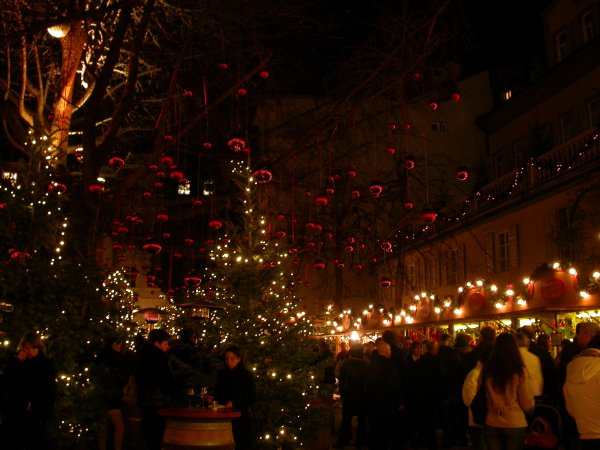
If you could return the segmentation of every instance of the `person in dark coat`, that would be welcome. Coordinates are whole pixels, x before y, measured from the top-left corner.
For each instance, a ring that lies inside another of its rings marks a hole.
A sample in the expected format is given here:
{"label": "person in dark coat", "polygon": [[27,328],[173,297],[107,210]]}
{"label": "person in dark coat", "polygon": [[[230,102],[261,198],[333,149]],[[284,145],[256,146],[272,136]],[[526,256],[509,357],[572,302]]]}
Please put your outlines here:
{"label": "person in dark coat", "polygon": [[7,450],[42,450],[47,449],[49,444],[47,433],[48,421],[53,409],[56,393],[56,375],[54,365],[45,355],[45,348],[40,337],[36,332],[30,331],[25,334],[20,341],[17,354],[9,361],[0,381],[0,388],[2,392],[3,434],[2,432],[0,447]]}
{"label": "person in dark coat", "polygon": [[365,385],[366,400],[369,434],[369,439],[371,443],[371,450],[387,450],[391,447],[393,435],[396,429],[396,412],[403,407],[404,401],[400,375],[396,366],[391,360],[391,350],[389,344],[382,340],[378,340],[376,344],[376,352],[372,356],[370,363],[367,367]]}
{"label": "person in dark coat", "polygon": [[542,370],[543,386],[543,395],[547,401],[551,401],[553,403],[557,402],[560,394],[559,382],[558,377],[558,373],[552,357],[547,348],[549,347],[543,348],[534,341],[534,334],[531,326],[524,326],[519,329],[520,332],[524,334],[528,341],[528,351],[537,356],[540,360]]}
{"label": "person in dark coat", "polygon": [[168,356],[170,335],[163,329],[154,329],[149,332],[147,346],[141,350],[139,357],[139,364],[137,377],[140,408],[143,416],[142,431],[146,439],[148,450],[160,450],[166,423],[166,418],[159,415],[158,410],[172,405],[177,393],[177,385],[169,364]]}
{"label": "person in dark coat", "polygon": [[233,435],[236,446],[236,450],[244,450],[252,448],[251,412],[251,408],[255,400],[255,385],[252,373],[244,366],[241,349],[237,346],[233,345],[225,349],[225,368],[220,371],[217,375],[215,390],[215,400],[220,404],[240,411],[241,416],[232,420]]}
{"label": "person in dark coat", "polygon": [[441,417],[442,439],[442,447],[447,448],[454,446],[467,446],[467,430],[463,418],[463,414],[461,394],[464,378],[464,373],[463,362],[459,354],[452,346],[453,337],[445,332],[441,337],[438,353],[438,360],[443,365],[447,375],[447,379],[448,393],[442,404]]}
{"label": "person in dark coat", "polygon": [[342,448],[350,443],[352,435],[352,417],[357,416],[357,432],[355,445],[358,450],[367,443],[367,422],[365,400],[365,385],[367,365],[367,361],[363,354],[362,344],[353,344],[349,351],[349,357],[344,362],[340,369],[339,380],[339,387],[342,404],[342,416],[339,434],[334,448]]}

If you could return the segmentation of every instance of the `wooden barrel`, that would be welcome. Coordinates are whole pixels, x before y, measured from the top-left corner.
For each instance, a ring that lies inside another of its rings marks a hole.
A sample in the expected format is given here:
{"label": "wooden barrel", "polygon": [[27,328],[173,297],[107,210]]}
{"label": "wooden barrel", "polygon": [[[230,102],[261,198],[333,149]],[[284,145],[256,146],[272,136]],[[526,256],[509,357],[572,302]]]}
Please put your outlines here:
{"label": "wooden barrel", "polygon": [[159,411],[161,414],[167,417],[167,421],[162,443],[162,450],[196,450],[200,449],[223,450],[231,450],[235,449],[232,431],[231,419],[239,416],[239,412],[214,412],[201,408],[184,409],[174,408]]}

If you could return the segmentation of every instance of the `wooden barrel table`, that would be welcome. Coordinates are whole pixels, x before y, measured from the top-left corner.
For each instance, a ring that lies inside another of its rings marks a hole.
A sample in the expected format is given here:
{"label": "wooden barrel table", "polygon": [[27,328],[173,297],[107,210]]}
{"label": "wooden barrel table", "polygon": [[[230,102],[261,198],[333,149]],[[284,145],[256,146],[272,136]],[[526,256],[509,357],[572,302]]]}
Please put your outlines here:
{"label": "wooden barrel table", "polygon": [[235,444],[233,439],[231,419],[240,417],[240,412],[230,408],[222,408],[215,410],[208,408],[167,408],[159,410],[159,414],[167,418],[162,444],[162,450],[193,450],[200,449],[223,450],[235,450]]}

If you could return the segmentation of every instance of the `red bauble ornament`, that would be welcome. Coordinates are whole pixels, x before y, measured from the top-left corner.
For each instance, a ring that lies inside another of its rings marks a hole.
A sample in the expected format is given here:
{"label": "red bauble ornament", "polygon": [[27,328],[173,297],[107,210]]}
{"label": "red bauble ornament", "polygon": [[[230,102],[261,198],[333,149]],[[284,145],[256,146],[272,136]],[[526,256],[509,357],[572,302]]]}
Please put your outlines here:
{"label": "red bauble ornament", "polygon": [[247,89],[245,87],[241,87],[237,89],[237,94],[240,96],[246,96],[247,94]]}
{"label": "red bauble ornament", "polygon": [[120,168],[124,166],[125,164],[125,160],[121,155],[117,154],[113,154],[113,155],[109,160],[109,166],[113,167],[114,168]]}
{"label": "red bauble ornament", "polygon": [[354,264],[353,267],[355,270],[361,270],[363,269],[363,265],[359,263],[356,264]]}
{"label": "red bauble ornament", "polygon": [[390,287],[392,284],[392,280],[387,277],[382,277],[379,281],[380,286],[384,288]]}
{"label": "red bauble ornament", "polygon": [[161,223],[164,223],[168,221],[169,219],[169,218],[168,214],[164,213],[158,213],[156,216],[156,220]]}
{"label": "red bauble ornament", "polygon": [[166,166],[170,166],[173,164],[174,160],[172,156],[168,154],[162,154],[160,162]]}
{"label": "red bauble ornament", "polygon": [[313,268],[315,268],[317,270],[321,270],[325,268],[325,262],[322,260],[316,260],[313,264]]}
{"label": "red bauble ornament", "polygon": [[202,279],[195,272],[191,272],[184,277],[184,281],[185,285],[189,288],[194,288],[198,287],[201,283]]}
{"label": "red bauble ornament", "polygon": [[151,198],[152,197],[152,193],[148,191],[144,191],[146,192],[143,192],[142,196],[147,199]]}
{"label": "red bauble ornament", "polygon": [[392,243],[389,241],[382,241],[380,245],[381,249],[386,252],[391,252],[393,248]]}
{"label": "red bauble ornament", "polygon": [[404,130],[406,130],[407,131],[412,129],[412,124],[407,122],[403,125]]}
{"label": "red bauble ornament", "polygon": [[166,174],[165,172],[161,170],[162,171],[157,171],[156,173],[156,177],[161,179],[165,178]]}
{"label": "red bauble ornament", "polygon": [[223,223],[221,220],[217,219],[211,219],[208,224],[209,228],[213,229],[214,230],[218,230],[223,227]]}
{"label": "red bauble ornament", "polygon": [[183,93],[184,97],[191,97],[193,96],[193,92],[189,90],[184,90]]}
{"label": "red bauble ornament", "polygon": [[406,156],[403,162],[404,167],[408,170],[411,170],[415,168],[416,164],[416,160],[414,156],[410,155],[409,155],[407,156]]}
{"label": "red bauble ornament", "polygon": [[164,135],[163,139],[168,142],[173,141],[173,136],[171,135]]}
{"label": "red bauble ornament", "polygon": [[341,268],[340,269],[345,267],[345,264],[342,262],[338,262],[336,265],[337,268]]}
{"label": "red bauble ornament", "polygon": [[358,190],[353,190],[351,193],[352,197],[357,198],[361,197],[360,196],[360,191]]}
{"label": "red bauble ornament", "polygon": [[184,244],[187,246],[192,246],[190,245],[194,244],[194,239],[190,238],[185,238],[184,240]]}
{"label": "red bauble ornament", "polygon": [[326,194],[329,195],[333,195],[335,192],[336,191],[332,188],[327,188],[326,190]]}
{"label": "red bauble ornament", "polygon": [[236,152],[242,151],[246,148],[247,144],[247,142],[242,136],[238,135],[232,135],[228,141],[227,144],[228,148]]}
{"label": "red bauble ornament", "polygon": [[283,213],[279,213],[275,216],[276,220],[281,221],[285,220],[285,215]]}
{"label": "red bauble ornament", "polygon": [[389,129],[390,131],[394,131],[397,130],[397,124],[394,122],[393,122],[389,124]]}
{"label": "red bauble ornament", "polygon": [[205,141],[202,145],[202,147],[206,150],[210,150],[212,147],[212,143],[207,141]]}
{"label": "red bauble ornament", "polygon": [[395,146],[392,144],[388,144],[386,152],[390,154],[395,154],[396,150]]}
{"label": "red bauble ornament", "polygon": [[281,238],[286,236],[287,234],[285,230],[281,229],[280,228],[277,232],[277,236]]}
{"label": "red bauble ornament", "polygon": [[89,192],[94,193],[99,193],[104,191],[103,186],[100,184],[92,183],[94,184],[90,184],[88,188]]}
{"label": "red bauble ornament", "polygon": [[150,164],[148,167],[149,170],[154,171],[158,170],[158,166],[155,164]]}
{"label": "red bauble ornament", "polygon": [[349,169],[347,173],[348,177],[356,177],[357,173],[356,171],[351,169],[350,171]]}
{"label": "red bauble ornament", "polygon": [[255,170],[254,175],[258,183],[265,184],[271,181],[273,178],[272,172],[267,168],[260,168],[260,169]]}
{"label": "red bauble ornament", "polygon": [[369,187],[369,191],[372,197],[376,198],[380,196],[383,190],[383,186],[378,182],[374,180]]}
{"label": "red bauble ornament", "polygon": [[263,79],[268,79],[270,75],[268,71],[261,71],[259,74],[259,76]]}
{"label": "red bauble ornament", "polygon": [[410,200],[405,200],[405,201],[403,205],[406,210],[412,210],[414,207],[414,203]]}
{"label": "red bauble ornament", "polygon": [[327,195],[324,193],[320,193],[322,194],[318,194],[315,198],[315,202],[317,205],[318,206],[322,207],[327,206],[329,201],[328,200]]}
{"label": "red bauble ornament", "polygon": [[162,249],[162,247],[159,243],[149,241],[145,243],[142,247],[143,251],[144,251],[150,255],[154,256],[160,253]]}
{"label": "red bauble ornament", "polygon": [[203,202],[202,201],[202,200],[197,198],[192,200],[192,205],[193,207],[197,207],[201,206]]}
{"label": "red bauble ornament", "polygon": [[170,172],[169,177],[174,180],[180,181],[184,179],[184,175],[183,171],[177,170]]}
{"label": "red bauble ornament", "polygon": [[325,231],[324,235],[326,239],[330,240],[330,238],[331,240],[334,236],[333,232],[332,232],[328,230],[329,231]]}
{"label": "red bauble ornament", "polygon": [[461,166],[456,169],[456,171],[455,175],[457,180],[462,182],[467,180],[469,176],[469,172],[468,170],[465,166]]}
{"label": "red bauble ornament", "polygon": [[64,183],[55,181],[52,181],[48,186],[48,190],[51,192],[64,193],[67,191],[67,187]]}
{"label": "red bauble ornament", "polygon": [[353,252],[354,250],[354,246],[350,245],[346,245],[344,248],[345,251],[348,252]]}
{"label": "red bauble ornament", "polygon": [[457,90],[457,91],[452,92],[450,95],[451,100],[458,102],[462,99],[462,95],[460,91]]}
{"label": "red bauble ornament", "polygon": [[421,213],[421,217],[423,221],[424,222],[428,224],[435,222],[435,221],[437,217],[437,213],[432,209],[426,208]]}
{"label": "red bauble ornament", "polygon": [[437,111],[439,107],[439,102],[436,100],[431,100],[428,105],[429,109],[434,110],[432,111]]}
{"label": "red bauble ornament", "polygon": [[218,67],[221,70],[227,70],[229,68],[229,64],[224,62],[223,62],[219,64]]}

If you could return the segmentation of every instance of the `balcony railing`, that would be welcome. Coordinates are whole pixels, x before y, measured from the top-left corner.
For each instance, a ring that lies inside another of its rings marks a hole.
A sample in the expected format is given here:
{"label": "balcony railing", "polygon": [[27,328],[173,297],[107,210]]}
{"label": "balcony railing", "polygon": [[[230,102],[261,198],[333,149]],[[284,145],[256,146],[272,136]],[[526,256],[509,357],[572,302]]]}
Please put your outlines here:
{"label": "balcony railing", "polygon": [[575,176],[592,165],[600,162],[600,146],[598,142],[598,129],[590,129],[540,156],[530,160],[524,166],[497,179],[481,188],[476,194],[477,198],[473,205],[474,209],[473,213],[480,212],[501,202],[514,197],[519,194],[531,194],[569,177]]}

